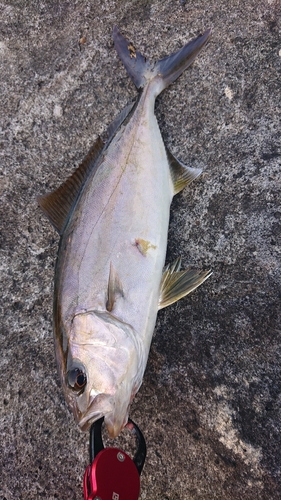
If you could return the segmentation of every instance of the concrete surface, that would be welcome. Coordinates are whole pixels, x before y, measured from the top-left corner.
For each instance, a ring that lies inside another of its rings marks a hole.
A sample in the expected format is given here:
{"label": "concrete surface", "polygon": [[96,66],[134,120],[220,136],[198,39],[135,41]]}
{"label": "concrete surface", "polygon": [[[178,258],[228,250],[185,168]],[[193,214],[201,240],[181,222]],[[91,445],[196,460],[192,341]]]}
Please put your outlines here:
{"label": "concrete surface", "polygon": [[142,477],[141,500],[253,499],[276,500],[281,498],[280,282],[280,71],[281,65],[280,2],[272,0],[129,1],[99,0],[80,1],[44,0],[40,1],[4,0],[0,4],[1,110],[1,224],[2,228],[1,277],[3,304],[1,343],[1,500],[82,499],[82,477],[88,461],[88,436],[78,430],[65,404],[57,377],[52,342],[52,307],[53,275],[58,237],[37,207],[36,195],[56,187],[80,162],[95,138],[136,93],[113,48],[111,34],[114,23],[149,57],[157,59],[175,50],[209,26],[214,29],[211,42],[192,68],[158,98],[157,113],[164,139],[175,154],[192,166],[205,168],[205,174],[173,201],[167,261],[182,255],[184,264],[213,268],[213,276],[188,298],[160,312],[143,386],[133,404],[131,414],[146,435],[148,454]]}

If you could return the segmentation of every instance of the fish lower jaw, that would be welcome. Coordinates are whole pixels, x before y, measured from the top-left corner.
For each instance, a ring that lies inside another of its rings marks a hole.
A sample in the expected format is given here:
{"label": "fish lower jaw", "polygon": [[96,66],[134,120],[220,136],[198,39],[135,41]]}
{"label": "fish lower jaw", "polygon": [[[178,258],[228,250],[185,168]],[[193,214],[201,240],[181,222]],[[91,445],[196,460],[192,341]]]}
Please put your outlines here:
{"label": "fish lower jaw", "polygon": [[97,411],[96,412],[90,413],[88,413],[79,420],[78,423],[79,427],[82,432],[87,432],[90,428],[93,423],[99,419],[104,416],[103,413],[104,412]]}
{"label": "fish lower jaw", "polygon": [[79,427],[82,432],[87,432],[90,428],[93,423],[98,420],[102,417],[104,417],[104,422],[110,438],[116,438],[120,433],[127,423],[128,419],[128,414],[122,419],[118,419],[118,421],[113,417],[112,412],[105,412],[97,410],[91,412],[89,411],[80,418],[77,423],[78,423]]}
{"label": "fish lower jaw", "polygon": [[112,396],[107,394],[100,394],[92,398],[86,411],[79,411],[77,407],[74,413],[77,422],[80,428],[83,432],[87,431],[93,423],[102,417],[106,417],[108,414],[112,413],[112,409],[113,405]]}

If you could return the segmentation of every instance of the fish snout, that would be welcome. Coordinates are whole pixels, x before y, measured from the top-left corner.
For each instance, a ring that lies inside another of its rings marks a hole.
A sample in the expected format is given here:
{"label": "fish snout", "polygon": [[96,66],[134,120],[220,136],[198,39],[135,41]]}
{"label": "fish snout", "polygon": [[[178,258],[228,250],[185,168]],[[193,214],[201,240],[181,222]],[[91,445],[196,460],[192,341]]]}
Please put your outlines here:
{"label": "fish snout", "polygon": [[127,423],[128,422],[129,410],[130,405],[118,405],[115,401],[115,406],[114,410],[106,415],[105,416],[104,420],[108,433],[111,438],[116,438],[120,433]]}
{"label": "fish snout", "polygon": [[127,423],[128,419],[128,416],[125,417],[127,418],[120,420],[114,420],[114,421],[109,417],[110,418],[105,417],[105,425],[109,435],[111,439],[117,438],[120,433]]}

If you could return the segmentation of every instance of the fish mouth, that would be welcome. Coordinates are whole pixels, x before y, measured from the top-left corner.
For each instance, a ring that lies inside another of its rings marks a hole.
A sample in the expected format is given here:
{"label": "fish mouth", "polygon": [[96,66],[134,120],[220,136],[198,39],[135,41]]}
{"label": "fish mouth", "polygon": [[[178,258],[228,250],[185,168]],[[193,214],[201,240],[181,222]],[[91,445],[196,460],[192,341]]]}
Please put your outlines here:
{"label": "fish mouth", "polygon": [[112,397],[107,394],[100,394],[94,398],[87,409],[84,413],[79,415],[77,420],[80,428],[84,433],[90,428],[92,424],[100,418],[105,417],[108,413],[112,412]]}
{"label": "fish mouth", "polygon": [[81,431],[84,432],[88,431],[93,423],[100,419],[102,417],[104,417],[104,422],[107,429],[108,433],[111,438],[116,438],[120,433],[126,424],[128,419],[128,411],[126,411],[124,415],[116,415],[116,412],[114,412],[112,402],[112,397],[105,394],[103,394],[96,397],[94,401],[90,405],[85,413],[78,415],[77,422]]}
{"label": "fish mouth", "polygon": [[93,412],[88,413],[82,417],[78,423],[79,426],[82,432],[84,432],[88,431],[93,423],[105,415],[102,414],[104,413],[99,411],[95,411]]}

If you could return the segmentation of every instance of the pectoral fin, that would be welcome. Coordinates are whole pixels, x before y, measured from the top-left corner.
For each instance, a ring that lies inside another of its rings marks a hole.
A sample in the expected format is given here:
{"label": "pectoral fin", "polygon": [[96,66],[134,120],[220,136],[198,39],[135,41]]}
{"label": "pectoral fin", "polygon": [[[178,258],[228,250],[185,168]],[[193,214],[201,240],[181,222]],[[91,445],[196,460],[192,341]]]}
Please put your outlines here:
{"label": "pectoral fin", "polygon": [[111,312],[113,310],[114,304],[117,298],[121,296],[122,298],[124,295],[122,285],[117,273],[111,262],[110,263],[110,268],[108,286],[108,294],[106,306],[107,311]]}
{"label": "pectoral fin", "polygon": [[176,194],[182,190],[202,173],[201,169],[192,168],[185,165],[180,161],[169,151],[166,146],[166,151],[169,164],[170,168],[170,172],[172,179],[174,187],[174,194]]}
{"label": "pectoral fin", "polygon": [[166,266],[163,273],[160,289],[159,304],[158,309],[161,309],[175,302],[190,293],[200,285],[212,274],[211,271],[200,271],[188,268],[188,269],[180,272],[181,260],[179,257],[173,264]]}

